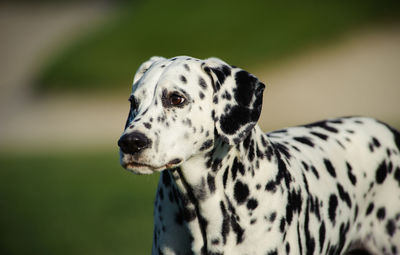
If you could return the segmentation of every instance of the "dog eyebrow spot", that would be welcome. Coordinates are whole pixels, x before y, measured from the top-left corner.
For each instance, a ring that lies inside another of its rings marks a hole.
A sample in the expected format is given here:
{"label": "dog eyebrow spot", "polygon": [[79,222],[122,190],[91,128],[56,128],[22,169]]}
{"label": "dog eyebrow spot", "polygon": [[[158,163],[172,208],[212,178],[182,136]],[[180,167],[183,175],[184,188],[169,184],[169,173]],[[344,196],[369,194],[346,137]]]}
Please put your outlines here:
{"label": "dog eyebrow spot", "polygon": [[180,78],[181,81],[186,84],[187,82],[187,80],[185,76],[181,75]]}
{"label": "dog eyebrow spot", "polygon": [[188,64],[184,64],[184,68],[188,71],[190,71],[190,68]]}
{"label": "dog eyebrow spot", "polygon": [[199,77],[199,83],[200,87],[203,87],[201,88],[206,89],[207,87],[207,85],[205,81],[202,77]]}

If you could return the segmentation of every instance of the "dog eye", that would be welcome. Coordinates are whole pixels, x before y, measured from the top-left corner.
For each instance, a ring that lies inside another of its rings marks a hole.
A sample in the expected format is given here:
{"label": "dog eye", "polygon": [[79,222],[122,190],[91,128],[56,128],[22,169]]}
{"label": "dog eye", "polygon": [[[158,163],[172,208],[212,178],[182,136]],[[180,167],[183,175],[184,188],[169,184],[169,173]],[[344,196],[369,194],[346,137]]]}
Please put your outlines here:
{"label": "dog eye", "polygon": [[178,94],[174,93],[170,95],[168,99],[170,105],[174,106],[178,106],[183,104],[186,100],[186,99]]}

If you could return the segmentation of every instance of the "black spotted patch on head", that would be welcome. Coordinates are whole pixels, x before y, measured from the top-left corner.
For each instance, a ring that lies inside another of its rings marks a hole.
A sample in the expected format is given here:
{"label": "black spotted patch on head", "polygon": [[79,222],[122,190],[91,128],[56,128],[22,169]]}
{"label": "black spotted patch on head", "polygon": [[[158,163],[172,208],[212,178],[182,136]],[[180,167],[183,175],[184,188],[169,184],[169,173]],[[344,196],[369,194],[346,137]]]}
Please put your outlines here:
{"label": "black spotted patch on head", "polygon": [[180,79],[185,85],[187,82],[187,80],[185,76],[181,75],[180,78]]}
{"label": "black spotted patch on head", "polygon": [[204,99],[205,96],[203,92],[200,91],[199,94],[200,99]]}
{"label": "black spotted patch on head", "polygon": [[244,106],[249,106],[255,91],[255,86],[258,82],[258,79],[253,76],[247,72],[245,71],[240,71],[236,73],[235,78],[236,84],[237,86],[235,91],[234,92],[234,97],[238,104]]}
{"label": "black spotted patch on head", "polygon": [[188,64],[184,64],[184,67],[189,73],[190,69],[190,68]]}
{"label": "black spotted patch on head", "polygon": [[[262,92],[265,86],[260,82],[259,82],[257,78],[245,71],[240,71],[235,74],[235,87],[233,92],[236,103],[232,105],[228,112],[223,111],[219,119],[219,126],[222,132],[223,138],[228,139],[228,136],[234,135],[237,136],[231,139],[236,143],[246,137],[257,121],[260,115],[262,102]],[[237,131],[242,130],[240,133]]]}
{"label": "black spotted patch on head", "polygon": [[[222,85],[227,77],[231,75],[231,68],[226,65],[222,65],[221,67],[211,68],[211,69],[215,74],[217,77],[219,84]],[[219,90],[219,88],[216,89]]]}
{"label": "black spotted patch on head", "polygon": [[206,89],[207,88],[207,84],[203,78],[201,77],[199,77],[199,84],[201,88]]}
{"label": "black spotted patch on head", "polygon": [[146,121],[143,125],[148,129],[151,129],[151,124],[147,122]]}
{"label": "black spotted patch on head", "polygon": [[221,116],[220,121],[220,125],[223,132],[227,134],[232,135],[243,126],[248,123],[253,122],[250,117],[251,117],[251,112],[248,108],[238,107],[240,106],[235,106],[231,108],[230,112]]}

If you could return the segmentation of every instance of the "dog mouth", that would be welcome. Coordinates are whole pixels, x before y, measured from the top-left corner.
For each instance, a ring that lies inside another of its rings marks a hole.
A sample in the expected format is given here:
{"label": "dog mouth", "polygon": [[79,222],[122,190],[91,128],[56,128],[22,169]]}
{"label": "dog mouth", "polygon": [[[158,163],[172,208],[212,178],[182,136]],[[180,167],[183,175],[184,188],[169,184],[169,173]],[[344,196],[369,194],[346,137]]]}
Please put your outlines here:
{"label": "dog mouth", "polygon": [[122,166],[126,169],[132,172],[139,174],[149,174],[160,171],[165,169],[169,169],[177,167],[181,162],[183,160],[177,159],[175,159],[170,161],[166,164],[161,166],[155,166],[148,164],[132,160],[126,162],[122,162]]}

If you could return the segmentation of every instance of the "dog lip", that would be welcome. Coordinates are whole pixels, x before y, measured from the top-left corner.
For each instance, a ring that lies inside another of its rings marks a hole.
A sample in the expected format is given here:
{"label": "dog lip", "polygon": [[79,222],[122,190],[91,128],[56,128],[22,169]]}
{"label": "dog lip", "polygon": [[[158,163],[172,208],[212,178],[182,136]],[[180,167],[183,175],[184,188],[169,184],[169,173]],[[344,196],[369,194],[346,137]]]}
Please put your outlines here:
{"label": "dog lip", "polygon": [[150,165],[142,163],[140,163],[136,161],[128,161],[130,162],[125,162],[123,165],[124,168],[131,167],[131,168],[140,167],[146,167],[151,169],[155,169],[158,167],[154,167]]}
{"label": "dog lip", "polygon": [[124,168],[128,169],[128,168],[132,169],[139,168],[147,168],[151,171],[158,171],[164,169],[168,169],[176,167],[176,166],[182,162],[182,160],[177,158],[170,161],[165,165],[159,166],[153,166],[148,164],[142,163],[135,161],[131,160],[122,164]]}

